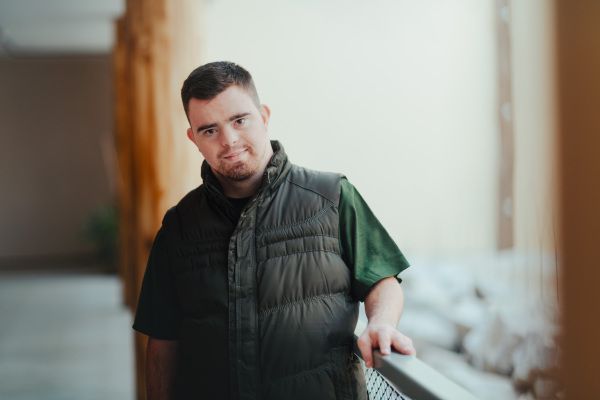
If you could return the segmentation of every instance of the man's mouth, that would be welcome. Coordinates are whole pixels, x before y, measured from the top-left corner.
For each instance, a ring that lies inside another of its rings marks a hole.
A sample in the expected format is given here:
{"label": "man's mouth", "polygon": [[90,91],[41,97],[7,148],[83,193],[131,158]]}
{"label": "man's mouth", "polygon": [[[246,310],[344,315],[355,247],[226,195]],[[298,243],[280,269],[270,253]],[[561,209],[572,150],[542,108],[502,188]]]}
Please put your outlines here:
{"label": "man's mouth", "polygon": [[241,157],[247,150],[248,149],[240,149],[242,150],[237,150],[233,152],[231,152],[221,157],[229,161],[235,161]]}

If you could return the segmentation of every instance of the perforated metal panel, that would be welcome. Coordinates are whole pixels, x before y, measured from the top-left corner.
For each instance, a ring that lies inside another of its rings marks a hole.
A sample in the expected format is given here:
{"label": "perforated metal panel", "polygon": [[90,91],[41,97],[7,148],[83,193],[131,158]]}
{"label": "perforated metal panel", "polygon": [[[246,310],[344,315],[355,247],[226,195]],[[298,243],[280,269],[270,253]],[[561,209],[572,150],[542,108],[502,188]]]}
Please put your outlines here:
{"label": "perforated metal panel", "polygon": [[365,375],[367,390],[369,400],[412,400],[401,393],[378,372],[372,368],[366,368],[364,362],[361,361]]}

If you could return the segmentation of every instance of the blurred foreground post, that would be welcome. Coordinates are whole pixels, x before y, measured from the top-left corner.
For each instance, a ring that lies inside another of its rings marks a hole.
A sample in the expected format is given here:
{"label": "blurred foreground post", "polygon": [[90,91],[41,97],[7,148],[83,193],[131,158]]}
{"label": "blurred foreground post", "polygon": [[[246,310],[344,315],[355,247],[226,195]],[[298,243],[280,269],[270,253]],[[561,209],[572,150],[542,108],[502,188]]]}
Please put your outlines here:
{"label": "blurred foreground post", "polygon": [[[202,48],[199,31],[203,0],[127,0],[126,15],[117,22],[117,43],[114,55],[118,153],[120,172],[119,182],[120,198],[120,270],[124,283],[125,301],[134,312],[149,252],[155,235],[160,226],[164,213],[188,191],[199,184],[201,156],[188,141],[186,135],[187,124],[179,96],[181,85],[191,70],[200,65]],[[146,337],[136,334],[136,356],[137,398],[145,400],[144,361]]]}
{"label": "blurred foreground post", "polygon": [[561,253],[562,312],[564,361],[562,368],[568,399],[600,399],[600,320],[597,309],[600,290],[600,62],[600,2],[592,0],[557,0],[555,4],[557,51],[558,130],[559,192],[561,239],[560,245]]}

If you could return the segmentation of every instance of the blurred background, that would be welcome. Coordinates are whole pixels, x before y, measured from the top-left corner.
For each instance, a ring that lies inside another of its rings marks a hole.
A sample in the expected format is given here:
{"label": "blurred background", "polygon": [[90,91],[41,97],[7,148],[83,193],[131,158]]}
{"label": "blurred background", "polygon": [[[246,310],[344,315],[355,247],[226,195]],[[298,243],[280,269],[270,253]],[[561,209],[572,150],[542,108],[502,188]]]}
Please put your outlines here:
{"label": "blurred background", "polygon": [[[0,321],[0,399],[143,399],[143,339],[130,329],[149,248],[166,210],[200,182],[200,155],[186,137],[187,124],[179,98],[179,87],[192,69],[208,61],[231,60],[252,72],[262,101],[271,108],[270,136],[282,142],[293,163],[315,169],[342,172],[358,188],[413,266],[402,274],[407,304],[399,329],[415,339],[421,359],[484,399],[566,398],[578,393],[600,393],[593,374],[598,362],[588,356],[599,324],[589,314],[598,263],[598,162],[593,151],[598,145],[598,79],[600,31],[591,22],[600,12],[598,5],[587,1],[433,0],[314,1],[236,0],[0,0]],[[569,375],[560,365],[571,365]]]}

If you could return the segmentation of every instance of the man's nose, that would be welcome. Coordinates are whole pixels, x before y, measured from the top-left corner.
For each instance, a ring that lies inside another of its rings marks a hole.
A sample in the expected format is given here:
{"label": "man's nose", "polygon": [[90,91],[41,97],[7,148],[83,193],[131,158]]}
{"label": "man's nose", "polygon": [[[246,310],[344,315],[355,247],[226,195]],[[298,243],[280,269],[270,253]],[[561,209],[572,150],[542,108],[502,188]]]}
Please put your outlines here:
{"label": "man's nose", "polygon": [[238,132],[236,132],[234,128],[227,127],[223,129],[223,132],[221,136],[221,141],[223,146],[227,146],[231,147],[232,146],[238,141],[239,137]]}

